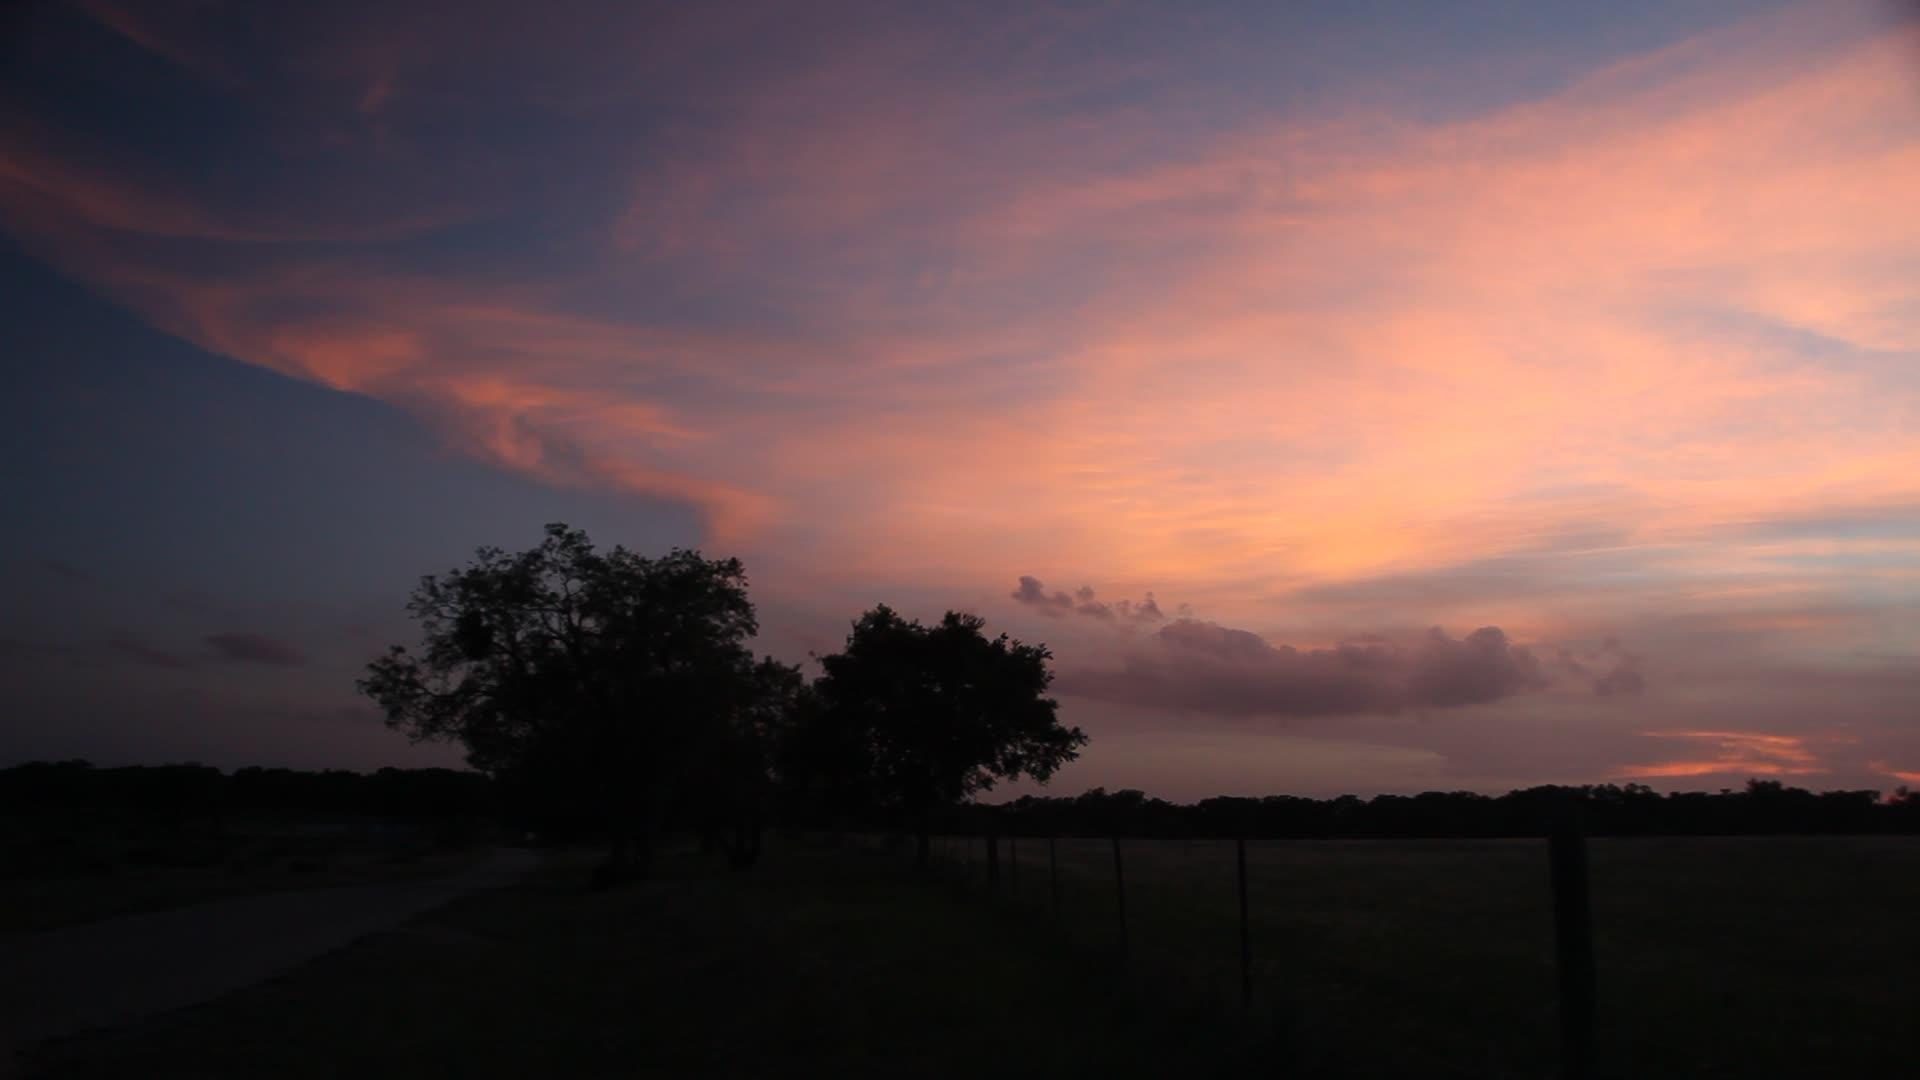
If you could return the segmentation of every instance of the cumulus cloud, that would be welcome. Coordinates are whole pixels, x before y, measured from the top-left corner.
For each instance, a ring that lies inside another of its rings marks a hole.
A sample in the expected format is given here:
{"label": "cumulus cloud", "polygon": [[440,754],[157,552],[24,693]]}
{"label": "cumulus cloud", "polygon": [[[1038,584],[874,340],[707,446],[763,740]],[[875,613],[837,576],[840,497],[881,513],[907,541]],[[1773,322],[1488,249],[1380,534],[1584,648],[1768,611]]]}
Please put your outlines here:
{"label": "cumulus cloud", "polygon": [[1051,616],[1060,616],[1073,609],[1075,600],[1067,594],[1059,591],[1048,593],[1041,581],[1031,576],[1021,575],[1017,589],[1010,595],[1015,601],[1038,610],[1043,614]]}
{"label": "cumulus cloud", "polygon": [[1331,648],[1305,650],[1272,644],[1253,632],[1190,619],[1167,623],[1144,647],[1125,656],[1117,669],[1064,671],[1055,686],[1066,695],[1225,716],[1313,716],[1392,712],[1410,708],[1444,708],[1487,703],[1546,685],[1541,666],[1529,649],[1512,644],[1499,627],[1485,627],[1458,639],[1435,627],[1416,642],[1350,641]]}
{"label": "cumulus cloud", "polygon": [[1558,652],[1557,659],[1559,667],[1577,677],[1588,681],[1596,695],[1602,697],[1623,697],[1640,695],[1646,688],[1646,679],[1641,669],[1642,657],[1625,649],[1616,638],[1608,636],[1596,650],[1580,651],[1563,647]]}
{"label": "cumulus cloud", "polygon": [[1084,586],[1075,591],[1075,612],[1081,615],[1105,621],[1113,621],[1115,613],[1111,605],[1098,601],[1092,587]]}
{"label": "cumulus cloud", "polygon": [[288,667],[305,664],[305,657],[297,648],[285,642],[254,632],[227,632],[206,636],[205,642],[225,659],[235,662]]}
{"label": "cumulus cloud", "polygon": [[1645,688],[1645,678],[1630,661],[1622,661],[1604,675],[1595,680],[1593,684],[1596,693],[1603,697],[1639,695]]}
{"label": "cumulus cloud", "polygon": [[1030,575],[1021,575],[1018,587],[1009,595],[1012,599],[1051,617],[1059,617],[1070,613],[1108,623],[1153,623],[1163,621],[1164,615],[1150,591],[1139,603],[1123,600],[1111,604],[1100,600],[1092,586],[1082,586],[1072,594],[1057,590],[1049,592],[1040,580]]}

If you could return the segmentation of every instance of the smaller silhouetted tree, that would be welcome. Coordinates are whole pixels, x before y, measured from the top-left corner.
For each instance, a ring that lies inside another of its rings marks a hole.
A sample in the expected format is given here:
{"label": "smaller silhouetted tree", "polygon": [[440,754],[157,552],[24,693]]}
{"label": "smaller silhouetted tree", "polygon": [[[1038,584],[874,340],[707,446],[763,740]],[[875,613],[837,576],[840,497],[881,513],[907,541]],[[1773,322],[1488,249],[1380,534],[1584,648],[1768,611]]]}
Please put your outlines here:
{"label": "smaller silhouetted tree", "polygon": [[900,816],[917,837],[916,866],[926,865],[932,814],[1003,781],[1024,775],[1045,782],[1088,741],[1082,731],[1058,723],[1056,702],[1045,694],[1053,678],[1045,646],[1023,644],[1006,636],[986,638],[980,617],[950,611],[933,627],[904,619],[883,604],[863,614],[854,624],[844,651],[820,658],[825,674],[816,684],[821,706],[813,734],[823,751],[846,757],[826,763],[825,774],[841,773],[858,760],[876,803]]}

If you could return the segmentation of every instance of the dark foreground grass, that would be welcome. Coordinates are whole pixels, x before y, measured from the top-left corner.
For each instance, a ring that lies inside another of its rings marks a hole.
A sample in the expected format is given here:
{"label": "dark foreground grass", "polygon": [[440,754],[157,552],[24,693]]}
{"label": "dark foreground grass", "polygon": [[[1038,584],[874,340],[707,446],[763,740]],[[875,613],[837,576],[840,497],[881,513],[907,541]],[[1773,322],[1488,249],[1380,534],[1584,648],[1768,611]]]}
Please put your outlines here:
{"label": "dark foreground grass", "polygon": [[660,880],[606,893],[587,893],[581,864],[554,864],[520,887],[471,899],[322,959],[282,979],[128,1029],[51,1044],[32,1058],[33,1074],[52,1077],[629,1076],[1155,1076],[1240,1074],[1263,1056],[1252,1033],[1210,1014],[1194,1015],[1117,980],[1109,959],[1062,946],[1045,922],[906,875],[896,857],[787,847],[751,873],[730,874],[690,857],[672,860]]}
{"label": "dark foreground grass", "polygon": [[[1250,849],[1256,991],[1252,1015],[1240,1013],[1231,843],[1127,842],[1130,963],[1120,966],[1110,847],[1104,840],[1060,843],[1060,917],[1053,916],[1044,842],[1027,841],[990,896],[976,855],[969,887],[955,846],[935,882],[909,879],[903,855],[780,847],[754,872],[734,875],[689,856],[673,860],[662,880],[613,893],[586,893],[584,865],[555,865],[522,887],[470,900],[321,960],[282,980],[125,1031],[53,1045],[35,1059],[47,1076],[982,1076],[1548,1077],[1557,1069],[1552,932],[1544,845],[1538,841],[1264,842]],[[1611,840],[1592,844],[1601,1077],[1915,1076],[1910,1036],[1920,1005],[1920,842],[1894,837]]]}
{"label": "dark foreground grass", "polygon": [[[1920,994],[1920,839],[1904,837],[1599,839],[1591,843],[1600,1075],[1614,1077],[1920,1076],[1911,1042]],[[1270,841],[1249,845],[1256,1009],[1277,1032],[1272,1058],[1301,1076],[1543,1077],[1558,1063],[1553,933],[1545,842],[1511,841]],[[1134,977],[1229,1011],[1238,994],[1237,910],[1231,841],[1132,841],[1124,842]],[[1085,949],[1118,942],[1110,846],[1106,841],[1060,841],[1063,927]],[[1050,906],[1045,841],[1022,843],[1018,871],[1003,872],[1002,894],[1017,879],[1017,903],[1043,914]],[[983,877],[975,841],[974,881]]]}
{"label": "dark foreground grass", "polygon": [[87,874],[45,875],[0,881],[0,939],[128,915],[164,910],[238,896],[345,885],[360,885],[448,875],[483,858],[490,849],[476,846],[462,850],[426,852],[341,851],[316,859],[287,859],[181,867],[126,866]]}

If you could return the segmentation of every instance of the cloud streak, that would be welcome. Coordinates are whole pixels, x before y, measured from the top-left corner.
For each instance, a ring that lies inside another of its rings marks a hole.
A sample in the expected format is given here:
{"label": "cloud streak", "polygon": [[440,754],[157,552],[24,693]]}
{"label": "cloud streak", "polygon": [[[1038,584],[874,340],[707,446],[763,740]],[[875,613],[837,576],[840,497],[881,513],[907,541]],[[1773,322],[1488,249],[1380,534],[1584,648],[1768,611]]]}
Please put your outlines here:
{"label": "cloud streak", "polygon": [[1458,639],[1436,628],[1414,643],[1362,642],[1308,650],[1272,645],[1255,633],[1182,618],[1164,626],[1145,648],[1127,653],[1118,669],[1063,672],[1056,687],[1064,695],[1224,717],[1315,717],[1482,705],[1546,685],[1545,675],[1530,650],[1512,644],[1498,627],[1485,627]]}
{"label": "cloud streak", "polygon": [[1616,774],[1623,778],[1649,779],[1712,776],[1798,776],[1822,774],[1828,771],[1821,763],[1806,736],[1733,731],[1702,731],[1681,730],[1645,732],[1651,738],[1683,741],[1708,751],[1709,756],[1625,766]]}

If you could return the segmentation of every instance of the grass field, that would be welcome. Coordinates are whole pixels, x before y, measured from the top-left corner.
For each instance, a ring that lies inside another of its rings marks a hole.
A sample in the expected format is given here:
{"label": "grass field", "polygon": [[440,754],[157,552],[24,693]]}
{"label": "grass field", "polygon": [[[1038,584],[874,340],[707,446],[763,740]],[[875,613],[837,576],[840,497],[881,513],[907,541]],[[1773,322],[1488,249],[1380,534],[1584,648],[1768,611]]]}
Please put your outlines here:
{"label": "grass field", "polygon": [[[1120,966],[1107,842],[1061,841],[1061,919],[1051,917],[1044,842],[1028,841],[996,897],[985,893],[977,855],[968,886],[954,845],[935,881],[912,880],[902,854],[776,846],[752,873],[726,874],[713,861],[675,855],[660,880],[609,893],[585,892],[585,863],[560,861],[520,888],[474,898],[323,959],[283,979],[125,1031],[54,1044],[35,1059],[46,1076],[761,1076],[1103,1076],[1546,1077],[1555,1071],[1552,933],[1543,842],[1265,842],[1250,848],[1257,997],[1253,1016],[1240,1015],[1231,843],[1126,842],[1131,961]],[[1603,1077],[1909,1075],[1920,956],[1920,844],[1900,838],[1595,840],[1592,851]]]}
{"label": "grass field", "polygon": [[[1590,854],[1599,985],[1600,1064],[1606,1076],[1772,1076],[1910,1074],[1912,1022],[1920,1007],[1920,840],[1898,837],[1595,839]],[[1257,1016],[1276,1033],[1276,1049],[1302,1076],[1549,1076],[1557,1047],[1551,903],[1544,841],[1257,841],[1248,848]],[[1238,1009],[1237,905],[1231,841],[1124,841],[1132,975],[1187,999],[1212,1000],[1223,1013]],[[1106,841],[1070,840],[1059,842],[1063,924],[1080,950],[1116,949],[1118,937],[1111,850]],[[1028,841],[1003,873],[1002,900],[1044,915],[1049,907],[1045,841]],[[978,840],[972,850],[975,888],[984,881]],[[949,841],[944,854],[964,860],[963,850]]]}
{"label": "grass field", "polygon": [[588,861],[562,859],[519,887],[469,899],[323,958],[284,978],[130,1028],[52,1043],[33,1056],[30,1075],[61,1077],[459,1077],[770,1076],[977,1077],[981,1074],[1136,1077],[1244,1072],[1251,1058],[1248,1038],[1203,1012],[1165,1008],[1125,989],[1110,961],[1063,951],[1045,924],[908,875],[897,860],[877,855],[786,847],[748,874],[727,874],[715,859],[671,856],[657,880],[606,893],[587,892]]}
{"label": "grass field", "polygon": [[487,849],[479,846],[461,850],[412,852],[360,850],[329,850],[324,856],[221,863],[201,866],[126,866],[84,874],[51,874],[0,881],[0,942],[9,936],[78,925],[109,918],[190,905],[232,896],[447,875],[485,856]]}

